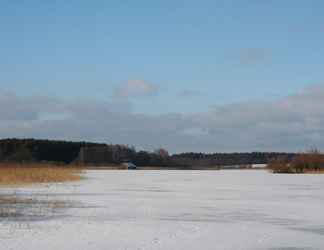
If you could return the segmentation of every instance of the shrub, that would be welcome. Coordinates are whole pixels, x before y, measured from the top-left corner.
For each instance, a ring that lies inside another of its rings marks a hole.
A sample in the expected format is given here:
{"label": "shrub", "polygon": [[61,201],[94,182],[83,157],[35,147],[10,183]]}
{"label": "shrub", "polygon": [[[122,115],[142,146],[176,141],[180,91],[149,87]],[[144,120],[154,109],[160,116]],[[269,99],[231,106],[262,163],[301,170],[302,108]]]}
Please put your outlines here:
{"label": "shrub", "polygon": [[292,173],[294,172],[290,165],[288,159],[285,157],[281,156],[276,158],[270,160],[270,161],[267,166],[267,168],[271,170],[274,173]]}
{"label": "shrub", "polygon": [[319,152],[318,150],[314,149],[305,153],[301,153],[297,155],[290,161],[287,160],[287,158],[280,157],[273,159],[269,162],[267,167],[274,173],[304,173],[308,171],[318,171],[324,169],[324,155]]}

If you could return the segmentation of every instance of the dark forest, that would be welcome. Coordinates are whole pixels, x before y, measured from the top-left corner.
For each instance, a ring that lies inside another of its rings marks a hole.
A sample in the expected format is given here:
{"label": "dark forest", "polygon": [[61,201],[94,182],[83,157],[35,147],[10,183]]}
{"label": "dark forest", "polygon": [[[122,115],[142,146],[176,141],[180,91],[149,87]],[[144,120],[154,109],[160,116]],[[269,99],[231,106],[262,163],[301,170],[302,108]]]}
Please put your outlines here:
{"label": "dark forest", "polygon": [[42,162],[67,165],[76,163],[86,165],[118,164],[129,160],[139,166],[177,167],[213,167],[239,165],[262,164],[266,164],[272,159],[279,157],[284,157],[291,159],[296,155],[291,153],[269,152],[233,153],[214,153],[210,154],[204,153],[188,153],[174,154],[170,155],[167,150],[161,148],[151,152],[141,150],[137,151],[134,147],[126,145],[117,145],[98,143],[49,140],[23,139],[2,139],[0,142],[0,162]]}

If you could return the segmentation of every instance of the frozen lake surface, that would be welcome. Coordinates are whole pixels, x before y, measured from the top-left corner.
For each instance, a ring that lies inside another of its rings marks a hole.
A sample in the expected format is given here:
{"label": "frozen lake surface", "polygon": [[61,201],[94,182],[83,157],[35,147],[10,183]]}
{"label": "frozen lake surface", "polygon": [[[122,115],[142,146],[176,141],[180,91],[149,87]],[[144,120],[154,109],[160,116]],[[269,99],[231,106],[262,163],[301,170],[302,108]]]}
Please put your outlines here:
{"label": "frozen lake surface", "polygon": [[25,188],[0,189],[0,193],[5,194],[14,192],[22,197],[32,197],[39,200],[60,200],[72,205],[67,209],[60,210],[55,216],[44,219],[27,218],[15,220],[0,218],[0,249],[27,250],[45,249],[50,250],[147,250],[151,249],[170,250],[187,250],[200,249],[204,250],[227,249],[309,250],[324,249],[324,175],[274,175],[262,170],[188,171],[112,171],[92,170],[85,173],[85,179],[79,182],[49,185],[42,185]]}

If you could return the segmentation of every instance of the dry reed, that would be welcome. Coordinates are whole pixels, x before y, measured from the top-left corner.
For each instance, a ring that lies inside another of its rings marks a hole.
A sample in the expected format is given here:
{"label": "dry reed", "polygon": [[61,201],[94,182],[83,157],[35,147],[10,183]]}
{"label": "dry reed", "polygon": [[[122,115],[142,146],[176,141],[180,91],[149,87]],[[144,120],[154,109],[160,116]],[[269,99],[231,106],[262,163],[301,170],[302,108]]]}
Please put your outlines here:
{"label": "dry reed", "polygon": [[79,168],[68,166],[64,167],[60,166],[56,166],[44,164],[30,164],[26,165],[22,164],[0,164],[0,184],[5,186],[10,185],[21,185],[39,183],[63,182],[70,181],[75,181],[80,180],[81,169]]}

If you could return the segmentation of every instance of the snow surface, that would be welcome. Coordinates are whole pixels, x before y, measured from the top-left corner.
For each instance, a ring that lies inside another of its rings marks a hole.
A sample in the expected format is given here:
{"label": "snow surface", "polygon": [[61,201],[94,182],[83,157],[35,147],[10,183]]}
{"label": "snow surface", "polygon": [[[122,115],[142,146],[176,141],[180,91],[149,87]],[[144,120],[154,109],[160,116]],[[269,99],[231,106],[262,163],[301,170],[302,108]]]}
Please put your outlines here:
{"label": "snow surface", "polygon": [[51,199],[67,201],[78,204],[61,212],[60,216],[42,220],[30,220],[16,221],[0,219],[0,249],[29,250],[45,249],[50,250],[66,249],[79,250],[138,250],[159,249],[163,250],[224,249],[256,249],[281,250],[324,249],[324,175],[274,175],[262,170],[187,171],[114,171],[92,170],[85,173],[85,179],[80,182],[37,186],[25,188],[1,189],[0,193],[8,194],[14,192],[22,196],[31,196],[38,199]]}

